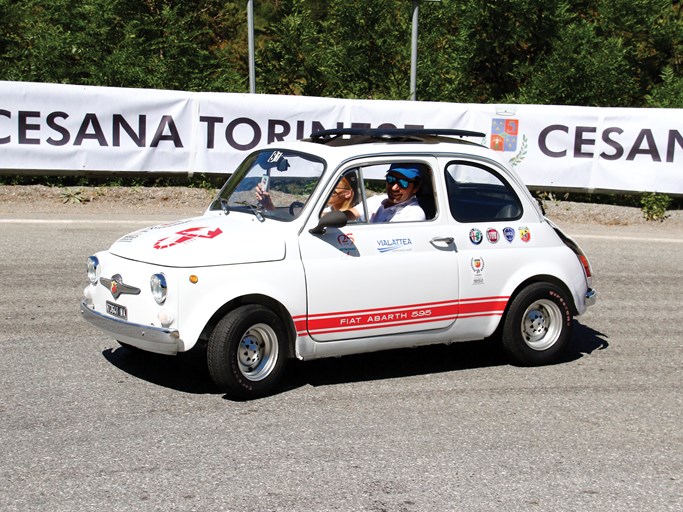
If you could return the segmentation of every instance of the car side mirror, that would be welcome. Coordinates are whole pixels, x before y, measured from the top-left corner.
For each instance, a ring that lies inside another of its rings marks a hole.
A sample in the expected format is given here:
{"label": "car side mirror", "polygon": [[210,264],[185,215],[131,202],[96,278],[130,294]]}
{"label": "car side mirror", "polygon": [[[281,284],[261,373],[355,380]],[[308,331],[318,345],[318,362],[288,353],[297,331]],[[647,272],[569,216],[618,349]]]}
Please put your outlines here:
{"label": "car side mirror", "polygon": [[342,211],[330,211],[321,217],[317,226],[309,230],[309,233],[316,235],[321,235],[325,233],[328,228],[340,228],[346,226],[348,220],[346,214]]}

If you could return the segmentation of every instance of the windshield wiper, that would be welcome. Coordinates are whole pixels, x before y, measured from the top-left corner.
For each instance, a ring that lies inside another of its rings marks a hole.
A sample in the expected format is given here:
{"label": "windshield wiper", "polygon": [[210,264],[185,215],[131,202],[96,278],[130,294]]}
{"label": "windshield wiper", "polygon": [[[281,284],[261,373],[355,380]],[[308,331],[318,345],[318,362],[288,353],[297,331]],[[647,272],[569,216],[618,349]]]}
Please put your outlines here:
{"label": "windshield wiper", "polygon": [[264,222],[266,220],[265,219],[261,213],[261,208],[251,204],[246,205],[249,207],[260,222]]}
{"label": "windshield wiper", "polygon": [[239,202],[238,204],[248,207],[253,213],[260,222],[264,222],[266,220],[265,219],[261,213],[262,207],[252,204],[245,202]]}
{"label": "windshield wiper", "polygon": [[230,212],[229,204],[228,200],[222,197],[219,198],[221,208],[225,214],[227,216]]}

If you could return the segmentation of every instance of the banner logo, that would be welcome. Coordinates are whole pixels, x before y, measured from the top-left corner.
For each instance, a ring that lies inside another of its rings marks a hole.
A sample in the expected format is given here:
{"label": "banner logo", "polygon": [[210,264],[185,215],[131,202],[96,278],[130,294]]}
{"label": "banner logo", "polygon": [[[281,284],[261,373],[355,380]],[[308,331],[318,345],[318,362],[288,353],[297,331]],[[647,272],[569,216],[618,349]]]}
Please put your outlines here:
{"label": "banner logo", "polygon": [[526,157],[528,146],[528,139],[526,135],[520,135],[519,126],[519,119],[511,117],[516,115],[518,109],[514,106],[498,106],[496,109],[496,117],[492,118],[491,131],[491,135],[489,146],[493,151],[508,152],[516,152],[516,154],[509,159],[509,164],[514,167],[523,161]]}
{"label": "banner logo", "polygon": [[507,152],[517,151],[519,124],[518,119],[512,119],[494,118],[492,121],[490,148],[496,151]]}

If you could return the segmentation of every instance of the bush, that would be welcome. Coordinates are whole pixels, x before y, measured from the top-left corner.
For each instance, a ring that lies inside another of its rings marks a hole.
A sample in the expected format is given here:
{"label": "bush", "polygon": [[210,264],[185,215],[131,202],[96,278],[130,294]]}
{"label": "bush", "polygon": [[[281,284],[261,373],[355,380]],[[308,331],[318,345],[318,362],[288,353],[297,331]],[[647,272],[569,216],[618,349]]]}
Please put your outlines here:
{"label": "bush", "polygon": [[642,194],[640,201],[644,217],[647,221],[657,221],[662,222],[667,218],[666,211],[673,201],[668,195],[655,193],[655,192]]}

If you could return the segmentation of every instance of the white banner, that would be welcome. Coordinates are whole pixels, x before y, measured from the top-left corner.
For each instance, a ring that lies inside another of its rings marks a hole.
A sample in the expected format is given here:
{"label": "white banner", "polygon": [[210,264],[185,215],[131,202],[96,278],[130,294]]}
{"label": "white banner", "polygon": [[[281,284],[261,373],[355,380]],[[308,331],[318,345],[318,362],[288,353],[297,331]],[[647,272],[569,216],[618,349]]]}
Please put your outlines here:
{"label": "white banner", "polygon": [[481,142],[504,155],[529,187],[574,190],[652,191],[683,195],[683,109],[640,109],[521,105],[489,105],[399,101],[347,100],[328,98],[127,89],[0,81],[0,168],[3,172],[76,171],[230,173],[249,151],[273,141],[302,139],[315,130],[342,127],[400,127],[457,128],[487,133]]}

